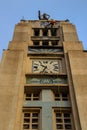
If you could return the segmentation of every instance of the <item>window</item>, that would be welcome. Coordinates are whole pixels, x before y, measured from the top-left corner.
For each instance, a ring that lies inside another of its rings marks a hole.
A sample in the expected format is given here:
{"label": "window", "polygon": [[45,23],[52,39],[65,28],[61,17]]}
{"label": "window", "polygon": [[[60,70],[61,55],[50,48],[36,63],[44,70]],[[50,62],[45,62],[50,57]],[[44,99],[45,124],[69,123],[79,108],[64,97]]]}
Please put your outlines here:
{"label": "window", "polygon": [[56,28],[52,28],[51,31],[51,35],[53,36],[57,36],[57,29]]}
{"label": "window", "polygon": [[34,28],[34,36],[39,36],[40,34],[40,29],[36,28],[35,30]]}
{"label": "window", "polygon": [[39,114],[40,112],[35,110],[33,111],[25,111],[23,114],[23,130],[38,130],[39,128],[39,123],[38,125],[39,119]]}
{"label": "window", "polygon": [[44,46],[48,46],[49,44],[49,42],[47,41],[43,41],[42,44]]}
{"label": "window", "polygon": [[55,115],[56,125],[56,130],[72,130],[71,119],[71,113],[67,111],[60,111],[62,112],[55,111]]}
{"label": "window", "polygon": [[36,93],[31,92],[33,93],[27,93],[29,92],[25,93],[25,100],[30,101],[40,100],[39,99],[39,93],[40,92]]}
{"label": "window", "polygon": [[51,43],[53,46],[58,45],[58,41],[54,40],[56,41],[52,41]]}
{"label": "window", "polygon": [[48,36],[48,29],[46,28],[44,29],[43,30],[43,36]]}
{"label": "window", "polygon": [[69,100],[69,96],[68,93],[55,93],[55,100],[57,101],[61,100],[59,101],[65,101]]}
{"label": "window", "polygon": [[38,46],[39,45],[39,41],[33,41],[33,45]]}

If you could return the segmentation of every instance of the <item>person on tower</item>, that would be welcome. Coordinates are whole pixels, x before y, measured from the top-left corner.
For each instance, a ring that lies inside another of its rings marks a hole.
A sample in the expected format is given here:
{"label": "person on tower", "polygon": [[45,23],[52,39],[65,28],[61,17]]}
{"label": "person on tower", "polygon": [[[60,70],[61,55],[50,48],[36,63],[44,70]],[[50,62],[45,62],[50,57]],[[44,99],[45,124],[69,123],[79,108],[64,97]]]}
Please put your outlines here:
{"label": "person on tower", "polygon": [[54,19],[51,19],[50,22],[51,27],[53,27],[56,22]]}
{"label": "person on tower", "polygon": [[53,27],[56,22],[56,20],[52,19],[51,19],[47,25],[44,27],[50,27],[51,25],[51,29]]}

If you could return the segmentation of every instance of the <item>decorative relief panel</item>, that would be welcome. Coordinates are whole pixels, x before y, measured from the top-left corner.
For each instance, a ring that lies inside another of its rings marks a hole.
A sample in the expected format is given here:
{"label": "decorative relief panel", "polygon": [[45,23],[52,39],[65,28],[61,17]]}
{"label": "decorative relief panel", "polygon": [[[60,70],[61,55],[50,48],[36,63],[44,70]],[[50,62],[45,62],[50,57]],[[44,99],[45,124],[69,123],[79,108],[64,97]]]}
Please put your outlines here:
{"label": "decorative relief panel", "polygon": [[67,84],[67,79],[65,78],[59,78],[55,77],[53,78],[49,77],[45,78],[39,77],[40,78],[28,77],[26,79],[26,83],[29,84]]}
{"label": "decorative relief panel", "polygon": [[62,48],[54,49],[44,49],[46,48],[42,49],[39,49],[35,48],[37,49],[29,48],[28,51],[30,53],[54,53],[63,52],[63,49]]}

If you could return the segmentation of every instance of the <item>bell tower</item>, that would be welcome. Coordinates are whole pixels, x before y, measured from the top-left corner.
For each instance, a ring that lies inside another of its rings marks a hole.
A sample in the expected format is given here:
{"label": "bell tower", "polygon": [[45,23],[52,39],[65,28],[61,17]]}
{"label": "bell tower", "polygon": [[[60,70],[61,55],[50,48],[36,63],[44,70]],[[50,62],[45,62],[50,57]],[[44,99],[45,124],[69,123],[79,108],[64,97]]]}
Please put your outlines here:
{"label": "bell tower", "polygon": [[22,20],[17,24],[15,26],[14,32],[13,36],[12,41],[9,42],[8,49],[4,51],[0,67],[0,80],[1,78],[0,85],[0,110],[1,114],[0,119],[0,129],[5,130],[86,130],[87,118],[87,112],[86,114],[87,105],[85,101],[87,97],[86,95],[87,89],[86,83],[87,81],[87,52],[83,50],[82,44],[79,40],[77,34],[75,26],[67,20],[62,21],[50,19],[50,16],[46,14],[42,15],[39,11],[39,20]]}

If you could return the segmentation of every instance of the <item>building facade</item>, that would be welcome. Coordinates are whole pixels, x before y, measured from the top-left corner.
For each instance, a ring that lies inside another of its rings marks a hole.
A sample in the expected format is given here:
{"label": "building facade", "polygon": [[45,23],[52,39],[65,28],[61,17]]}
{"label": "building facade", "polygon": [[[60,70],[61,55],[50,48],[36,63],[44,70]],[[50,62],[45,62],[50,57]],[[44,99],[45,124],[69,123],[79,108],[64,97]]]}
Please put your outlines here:
{"label": "building facade", "polygon": [[83,47],[81,41],[79,41],[76,30],[75,25],[74,25],[68,21],[56,21],[55,25],[50,25],[50,20],[21,20],[15,27],[13,36],[12,41],[9,42],[8,49],[4,50],[2,58],[0,65],[0,129],[3,130],[86,130],[87,120],[87,105],[86,101],[87,97],[87,52],[83,50]]}

